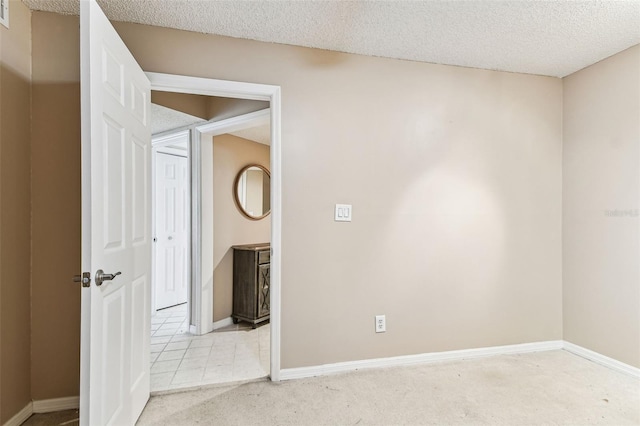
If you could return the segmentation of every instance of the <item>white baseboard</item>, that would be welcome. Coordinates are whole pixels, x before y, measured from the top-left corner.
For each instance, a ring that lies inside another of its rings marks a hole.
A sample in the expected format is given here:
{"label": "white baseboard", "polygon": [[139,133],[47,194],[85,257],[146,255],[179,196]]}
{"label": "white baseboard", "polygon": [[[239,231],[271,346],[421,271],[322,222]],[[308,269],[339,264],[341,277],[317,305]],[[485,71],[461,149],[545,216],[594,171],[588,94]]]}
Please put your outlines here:
{"label": "white baseboard", "polygon": [[71,409],[79,409],[79,396],[74,397],[70,397],[42,400],[30,402],[19,412],[6,422],[3,426],[18,426],[25,422],[33,413],[44,413],[60,411]]}
{"label": "white baseboard", "polygon": [[23,409],[6,422],[3,426],[19,426],[27,420],[33,413],[33,403],[29,402]]}
{"label": "white baseboard", "polygon": [[216,330],[233,324],[233,321],[231,317],[228,317],[221,320],[213,322],[213,330]]}
{"label": "white baseboard", "polygon": [[316,366],[285,369],[280,370],[280,379],[285,380],[305,378],[372,368],[404,366],[433,363],[437,362],[479,358],[498,355],[515,354],[564,349],[564,341],[546,341],[531,343],[452,351],[430,353],[364,360],[343,362]]}
{"label": "white baseboard", "polygon": [[564,349],[569,352],[609,368],[640,379],[640,369],[614,359],[566,341],[564,343]]}
{"label": "white baseboard", "polygon": [[79,409],[79,396],[75,396],[73,397],[68,397],[52,399],[43,400],[39,400],[33,401],[33,413],[44,413],[60,411],[72,409]]}

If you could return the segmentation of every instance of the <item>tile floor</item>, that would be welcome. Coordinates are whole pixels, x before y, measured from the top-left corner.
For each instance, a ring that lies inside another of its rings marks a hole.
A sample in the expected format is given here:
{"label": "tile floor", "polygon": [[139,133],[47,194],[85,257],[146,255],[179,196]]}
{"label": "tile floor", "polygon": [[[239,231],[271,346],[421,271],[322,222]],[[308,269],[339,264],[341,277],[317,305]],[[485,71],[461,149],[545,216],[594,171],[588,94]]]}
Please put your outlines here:
{"label": "tile floor", "polygon": [[266,324],[254,329],[247,323],[232,325],[202,336],[196,336],[188,333],[187,306],[185,304],[159,311],[151,318],[151,391],[155,392],[213,384],[250,380],[268,376],[270,359],[270,325]]}

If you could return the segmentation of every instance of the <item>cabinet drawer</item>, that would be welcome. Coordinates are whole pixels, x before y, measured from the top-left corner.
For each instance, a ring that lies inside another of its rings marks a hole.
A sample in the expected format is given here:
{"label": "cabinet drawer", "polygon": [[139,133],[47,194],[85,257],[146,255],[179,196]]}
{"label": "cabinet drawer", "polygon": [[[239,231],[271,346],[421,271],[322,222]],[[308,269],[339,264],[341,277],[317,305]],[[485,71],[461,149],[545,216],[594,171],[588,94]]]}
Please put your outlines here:
{"label": "cabinet drawer", "polygon": [[258,264],[263,265],[261,264],[266,264],[270,263],[270,250],[264,250],[266,251],[262,251],[258,252]]}

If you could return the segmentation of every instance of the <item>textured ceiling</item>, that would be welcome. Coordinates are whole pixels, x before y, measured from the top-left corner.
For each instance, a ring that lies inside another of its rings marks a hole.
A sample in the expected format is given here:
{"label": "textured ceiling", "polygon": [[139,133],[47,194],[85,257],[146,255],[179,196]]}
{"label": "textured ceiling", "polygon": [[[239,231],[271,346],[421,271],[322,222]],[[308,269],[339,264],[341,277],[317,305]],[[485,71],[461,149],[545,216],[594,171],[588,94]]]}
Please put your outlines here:
{"label": "textured ceiling", "polygon": [[151,133],[155,135],[159,133],[184,127],[197,123],[204,123],[206,120],[172,109],[152,103],[151,106]]}
{"label": "textured ceiling", "polygon": [[[640,42],[640,0],[598,1],[533,0],[421,1],[252,1],[172,0],[97,0],[110,19],[235,37],[369,55],[452,65],[563,77]],[[78,0],[22,0],[30,9],[78,14]]]}

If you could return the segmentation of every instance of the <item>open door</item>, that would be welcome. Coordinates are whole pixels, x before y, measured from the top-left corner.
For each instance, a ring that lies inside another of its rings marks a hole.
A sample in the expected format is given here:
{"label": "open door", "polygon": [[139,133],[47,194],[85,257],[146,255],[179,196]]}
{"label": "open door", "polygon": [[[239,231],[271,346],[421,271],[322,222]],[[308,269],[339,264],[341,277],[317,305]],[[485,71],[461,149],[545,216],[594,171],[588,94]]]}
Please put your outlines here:
{"label": "open door", "polygon": [[82,177],[82,267],[85,272],[82,291],[80,425],[134,425],[149,397],[151,231],[150,220],[150,160],[151,148],[149,123],[150,99],[150,82],[94,0],[81,0]]}

